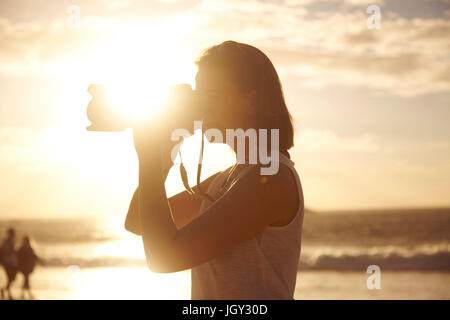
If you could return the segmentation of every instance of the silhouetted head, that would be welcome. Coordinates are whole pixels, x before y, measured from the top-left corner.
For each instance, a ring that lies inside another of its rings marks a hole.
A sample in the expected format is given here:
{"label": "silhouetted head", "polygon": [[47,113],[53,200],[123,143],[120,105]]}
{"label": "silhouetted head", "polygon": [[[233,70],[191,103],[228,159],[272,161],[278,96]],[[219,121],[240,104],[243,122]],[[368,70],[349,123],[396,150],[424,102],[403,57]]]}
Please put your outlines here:
{"label": "silhouetted head", "polygon": [[31,245],[31,238],[27,235],[25,235],[22,240],[22,247],[30,247]]}
{"label": "silhouetted head", "polygon": [[15,229],[13,228],[9,228],[7,231],[7,237],[10,239],[14,239],[15,235]]}
{"label": "silhouetted head", "polygon": [[241,128],[245,130],[249,128],[262,129],[279,129],[279,150],[287,150],[293,146],[293,130],[292,119],[286,106],[281,84],[277,72],[268,57],[260,50],[250,45],[231,41],[227,41],[206,49],[197,61],[198,70],[196,78],[196,90],[208,101],[208,105],[203,124],[203,129],[216,128],[220,130],[225,139],[225,129],[232,129]]}

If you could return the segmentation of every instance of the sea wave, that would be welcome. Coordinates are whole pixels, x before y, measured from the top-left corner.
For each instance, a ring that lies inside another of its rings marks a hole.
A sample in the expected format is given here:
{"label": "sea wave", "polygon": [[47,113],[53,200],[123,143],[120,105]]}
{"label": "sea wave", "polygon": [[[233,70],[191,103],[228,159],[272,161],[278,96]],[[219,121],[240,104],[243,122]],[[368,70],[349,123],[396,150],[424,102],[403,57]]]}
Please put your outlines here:
{"label": "sea wave", "polygon": [[[369,265],[377,265],[383,270],[438,271],[450,271],[450,252],[448,244],[442,244],[432,247],[416,248],[409,250],[402,248],[394,248],[390,247],[380,248],[372,248],[369,250],[341,250],[340,252],[324,250],[314,250],[311,252],[302,252],[301,258],[299,264],[299,270],[320,270],[353,271],[366,270]],[[146,267],[146,259],[105,255],[100,257],[96,256],[87,257],[83,258],[66,256],[67,257],[47,257],[45,260],[47,265],[52,266],[66,266],[75,265],[81,267]]]}
{"label": "sea wave", "polygon": [[[418,212],[413,211],[385,213],[353,213],[345,214],[321,213],[305,215],[304,227],[302,234],[302,251],[299,266],[299,270],[338,270],[343,271],[366,270],[369,265],[377,265],[384,270],[450,271],[450,209]],[[18,240],[25,234],[31,235],[35,241],[36,253],[45,260],[49,266],[63,266],[76,265],[82,267],[146,267],[141,239],[123,230],[123,217],[95,219],[13,220],[0,220],[0,239],[5,237],[7,228],[16,227]]]}
{"label": "sea wave", "polygon": [[450,245],[447,243],[419,246],[414,248],[384,247],[354,250],[342,250],[339,252],[334,252],[327,250],[302,254],[299,265],[299,270],[330,270],[349,271],[364,270],[371,265],[376,265],[385,270],[447,271],[450,271]]}

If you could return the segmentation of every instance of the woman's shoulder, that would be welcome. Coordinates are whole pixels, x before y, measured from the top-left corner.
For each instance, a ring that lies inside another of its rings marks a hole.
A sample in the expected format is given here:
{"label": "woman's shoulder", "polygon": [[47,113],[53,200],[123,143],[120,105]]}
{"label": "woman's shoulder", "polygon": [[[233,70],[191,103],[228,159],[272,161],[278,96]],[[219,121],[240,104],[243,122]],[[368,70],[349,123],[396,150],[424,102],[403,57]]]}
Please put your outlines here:
{"label": "woman's shoulder", "polygon": [[245,185],[251,186],[260,185],[265,187],[263,188],[259,188],[261,191],[269,189],[273,192],[273,195],[285,194],[286,196],[293,195],[297,195],[298,191],[295,174],[290,166],[283,164],[280,165],[276,173],[271,175],[264,175],[261,170],[263,166],[259,164],[254,164],[252,165],[242,165],[241,169],[236,171],[237,173],[233,180],[233,184],[239,182]]}
{"label": "woman's shoulder", "polygon": [[278,205],[279,205],[281,199],[282,208],[275,208],[280,212],[286,212],[286,216],[280,217],[280,221],[290,221],[303,204],[303,194],[301,186],[297,182],[297,174],[294,167],[288,163],[280,162],[279,168],[275,174],[271,175],[262,175],[260,170],[262,166],[258,165],[249,166],[247,172],[242,177],[242,183],[251,186],[259,185],[262,188],[255,188],[255,193],[259,190],[264,197],[268,198],[277,199],[277,201],[272,201]]}

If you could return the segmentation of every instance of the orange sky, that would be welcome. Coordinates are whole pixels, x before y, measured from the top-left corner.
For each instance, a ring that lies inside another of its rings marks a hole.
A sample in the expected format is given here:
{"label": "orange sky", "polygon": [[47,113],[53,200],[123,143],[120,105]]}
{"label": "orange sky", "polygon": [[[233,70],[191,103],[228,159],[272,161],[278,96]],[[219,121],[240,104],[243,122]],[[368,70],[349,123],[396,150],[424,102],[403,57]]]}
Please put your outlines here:
{"label": "orange sky", "polygon": [[[229,39],[249,43],[262,49],[273,61],[280,75],[289,108],[296,121],[295,147],[290,151],[303,183],[306,206],[318,210],[327,209],[450,206],[450,129],[447,123],[450,116],[450,9],[447,1],[360,1],[354,0],[300,1],[224,1],[141,1],[135,0],[47,1],[45,6],[35,1],[0,1],[0,217],[56,217],[91,214],[124,214],[137,182],[137,165],[130,133],[96,133],[84,131],[87,124],[85,109],[90,97],[85,91],[90,82],[111,82],[126,90],[135,83],[145,84],[155,90],[177,82],[193,83],[195,68],[193,61],[202,49]],[[225,146],[207,146],[205,177],[231,164],[233,158]],[[380,30],[371,30],[366,27],[367,5],[380,4],[382,18]],[[169,194],[181,189],[181,183],[175,171],[167,183]],[[192,160],[191,171],[196,168]]]}

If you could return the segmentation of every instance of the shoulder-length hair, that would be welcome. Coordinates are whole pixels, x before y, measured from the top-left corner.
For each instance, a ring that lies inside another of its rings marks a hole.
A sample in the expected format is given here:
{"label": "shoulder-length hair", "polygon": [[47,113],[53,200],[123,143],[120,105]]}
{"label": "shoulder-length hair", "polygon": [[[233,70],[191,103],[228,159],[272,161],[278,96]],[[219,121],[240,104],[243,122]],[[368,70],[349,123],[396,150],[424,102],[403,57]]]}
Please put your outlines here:
{"label": "shoulder-length hair", "polygon": [[294,129],[292,123],[293,119],[287,108],[285,101],[281,83],[275,68],[269,58],[260,50],[250,45],[233,41],[226,41],[220,44],[210,47],[203,52],[196,62],[198,69],[214,67],[224,71],[237,86],[242,93],[248,93],[254,89],[256,93],[256,99],[257,121],[258,129],[279,129],[279,146],[280,150],[287,150],[294,146]]}

